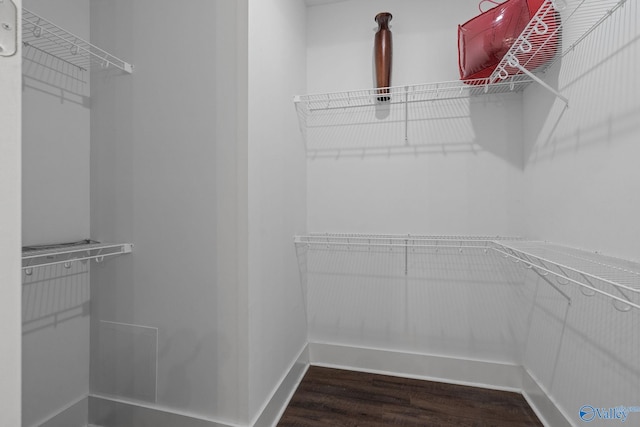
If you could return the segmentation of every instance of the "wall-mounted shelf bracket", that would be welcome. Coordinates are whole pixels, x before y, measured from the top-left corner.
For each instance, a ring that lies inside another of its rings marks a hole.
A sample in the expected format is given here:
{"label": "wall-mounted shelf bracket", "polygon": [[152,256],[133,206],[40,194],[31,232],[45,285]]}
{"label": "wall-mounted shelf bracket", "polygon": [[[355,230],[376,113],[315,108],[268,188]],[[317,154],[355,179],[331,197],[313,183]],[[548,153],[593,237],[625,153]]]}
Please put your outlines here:
{"label": "wall-mounted shelf bracket", "polygon": [[17,30],[18,26],[17,19],[17,9],[12,0],[0,0],[0,56],[8,57],[14,55],[17,51]]}
{"label": "wall-mounted shelf bracket", "polygon": [[559,91],[552,87],[539,77],[521,65],[517,57],[511,54],[507,54],[507,63],[511,66],[518,69],[522,73],[526,75],[531,79],[553,94],[559,99],[563,101],[566,106],[570,105],[569,104],[569,100],[559,92]]}

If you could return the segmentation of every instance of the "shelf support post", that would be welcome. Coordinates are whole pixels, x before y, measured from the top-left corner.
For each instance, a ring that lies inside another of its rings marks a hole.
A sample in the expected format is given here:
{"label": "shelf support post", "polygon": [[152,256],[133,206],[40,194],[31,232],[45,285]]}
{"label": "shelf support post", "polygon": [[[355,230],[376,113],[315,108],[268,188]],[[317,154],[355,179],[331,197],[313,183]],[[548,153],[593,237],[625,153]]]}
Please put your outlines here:
{"label": "shelf support post", "polygon": [[407,145],[409,144],[408,137],[408,107],[409,87],[407,86],[404,87],[405,95],[405,117],[404,136],[405,144]]}

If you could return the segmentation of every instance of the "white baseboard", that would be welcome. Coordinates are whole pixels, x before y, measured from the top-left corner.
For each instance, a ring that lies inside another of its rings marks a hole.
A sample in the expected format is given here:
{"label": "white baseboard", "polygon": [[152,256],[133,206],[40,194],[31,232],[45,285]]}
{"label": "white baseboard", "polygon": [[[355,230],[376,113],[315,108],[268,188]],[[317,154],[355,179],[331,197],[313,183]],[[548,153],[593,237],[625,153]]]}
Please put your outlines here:
{"label": "white baseboard", "polygon": [[522,388],[522,367],[518,365],[447,357],[368,348],[354,347],[322,343],[309,343],[310,364],[314,365],[349,369],[354,370],[413,378],[501,390],[521,392]]}
{"label": "white baseboard", "polygon": [[377,349],[345,346],[325,343],[309,343],[309,360],[311,365],[331,367],[434,381],[521,393],[539,418],[548,427],[572,427],[573,425],[532,376],[521,365],[431,355],[408,353]]}
{"label": "white baseboard", "polygon": [[[254,427],[271,427],[276,425],[303,377],[309,365],[323,366],[427,380],[507,391],[518,392],[523,395],[541,421],[548,427],[573,427],[573,425],[529,372],[520,365],[440,356],[400,352],[387,350],[346,346],[326,343],[310,343],[303,348],[254,420],[250,425]],[[231,424],[218,423],[213,420],[194,419],[184,414],[177,414],[172,411],[166,411],[164,416],[173,419],[167,426],[176,425],[174,421],[180,419],[179,425],[199,427],[225,427]],[[118,401],[100,396],[92,396],[92,399],[106,403],[137,407],[137,411],[162,412],[162,409],[146,407],[123,401]]]}
{"label": "white baseboard", "polygon": [[570,427],[575,426],[559,407],[540,385],[533,375],[525,369],[523,369],[523,386],[522,393],[525,398],[543,424],[549,427]]}
{"label": "white baseboard", "polygon": [[308,368],[309,364],[309,358],[308,345],[305,345],[292,365],[272,394],[270,399],[266,402],[262,410],[257,418],[251,425],[255,427],[268,427],[275,426],[284,412],[289,402],[296,390]]}
{"label": "white baseboard", "polygon": [[[124,415],[127,420],[138,420],[157,427],[172,427],[176,426],[187,427],[244,427],[239,425],[179,412],[171,409],[145,403],[115,398],[103,395],[91,394],[90,401],[92,409],[90,419],[92,423],[106,427],[119,427],[121,421],[115,419],[113,425],[101,420],[105,418],[113,419],[109,414],[116,413]],[[259,427],[271,427],[277,423],[307,370],[309,365],[308,347],[305,345],[281,380],[253,422],[248,426]]]}
{"label": "white baseboard", "polygon": [[82,427],[86,425],[88,417],[88,397],[84,396],[66,406],[54,415],[45,420],[43,420],[35,424],[35,426],[42,427]]}

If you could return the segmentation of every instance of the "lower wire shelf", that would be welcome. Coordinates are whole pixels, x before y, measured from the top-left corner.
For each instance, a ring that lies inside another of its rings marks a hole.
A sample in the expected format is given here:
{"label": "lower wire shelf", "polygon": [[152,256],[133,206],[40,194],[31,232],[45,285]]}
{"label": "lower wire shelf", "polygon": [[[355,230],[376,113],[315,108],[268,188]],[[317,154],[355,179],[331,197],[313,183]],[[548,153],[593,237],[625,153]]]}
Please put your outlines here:
{"label": "lower wire shelf", "polygon": [[627,312],[633,308],[640,309],[640,264],[630,261],[547,242],[523,241],[522,242],[496,243],[494,250],[516,263],[521,263],[525,269],[530,269],[561,293],[566,296],[561,287],[571,284],[579,286],[581,293],[589,297],[599,294],[611,299],[615,308],[619,311]]}
{"label": "lower wire shelf", "polygon": [[71,267],[72,263],[80,261],[94,260],[101,263],[105,258],[124,254],[131,253],[133,249],[133,244],[129,243],[107,243],[99,242],[87,239],[82,241],[49,245],[40,245],[23,247],[22,254],[22,270],[27,275],[33,274],[33,269],[41,267],[62,264],[67,268]]}
{"label": "lower wire shelf", "polygon": [[[412,249],[425,249],[421,254],[436,253],[441,250],[456,253],[479,250],[485,253],[494,252],[536,274],[560,293],[571,303],[571,297],[562,288],[570,284],[577,285],[582,294],[589,297],[599,295],[611,299],[616,310],[626,312],[632,309],[640,309],[640,263],[607,256],[594,252],[590,252],[548,242],[527,240],[517,237],[485,236],[443,236],[383,234],[331,233],[310,233],[312,234],[294,236],[294,243],[298,252],[310,250],[360,251],[364,248],[375,249],[404,250],[407,257]],[[405,263],[405,275],[407,270]]]}

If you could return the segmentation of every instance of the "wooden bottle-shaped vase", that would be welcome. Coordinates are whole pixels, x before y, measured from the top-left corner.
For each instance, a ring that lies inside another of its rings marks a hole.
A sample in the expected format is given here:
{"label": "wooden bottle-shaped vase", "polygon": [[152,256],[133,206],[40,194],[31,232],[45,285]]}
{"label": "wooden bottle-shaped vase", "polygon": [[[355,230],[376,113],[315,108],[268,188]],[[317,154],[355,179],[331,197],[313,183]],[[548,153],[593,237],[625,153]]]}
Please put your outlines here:
{"label": "wooden bottle-shaped vase", "polygon": [[377,97],[378,101],[386,102],[390,100],[388,87],[391,86],[392,54],[392,34],[389,28],[389,22],[392,18],[391,14],[387,12],[383,12],[375,15],[375,20],[378,24],[378,29],[375,34],[374,45],[374,57],[376,84],[376,88],[384,88],[377,91],[378,94],[387,94]]}

